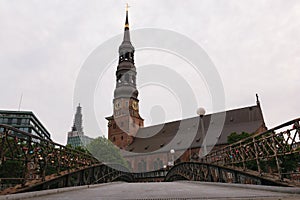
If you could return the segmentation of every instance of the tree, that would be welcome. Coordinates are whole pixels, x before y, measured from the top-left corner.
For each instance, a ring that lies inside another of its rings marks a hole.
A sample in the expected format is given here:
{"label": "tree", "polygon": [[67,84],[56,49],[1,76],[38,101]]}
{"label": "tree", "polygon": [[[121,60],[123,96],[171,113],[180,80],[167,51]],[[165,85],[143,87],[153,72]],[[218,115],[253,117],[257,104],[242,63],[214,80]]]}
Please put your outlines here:
{"label": "tree", "polygon": [[126,161],[122,156],[120,150],[112,144],[113,143],[104,137],[99,137],[95,139],[92,142],[86,146],[87,150],[96,158],[100,161],[106,163],[120,164],[126,167],[128,167],[128,165]]}
{"label": "tree", "polygon": [[251,136],[251,134],[244,132],[243,132],[240,134],[239,134],[235,132],[231,133],[227,138],[227,142],[230,144],[234,143],[250,136]]}

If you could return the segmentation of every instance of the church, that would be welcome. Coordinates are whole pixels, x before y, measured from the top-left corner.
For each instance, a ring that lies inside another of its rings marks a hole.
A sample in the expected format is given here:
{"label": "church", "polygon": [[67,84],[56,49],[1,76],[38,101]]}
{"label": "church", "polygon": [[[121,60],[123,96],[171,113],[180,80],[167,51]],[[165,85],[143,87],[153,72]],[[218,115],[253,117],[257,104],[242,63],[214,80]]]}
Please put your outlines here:
{"label": "church", "polygon": [[[258,133],[266,130],[266,128],[258,96],[254,105],[224,112],[195,117],[166,123],[148,127],[144,127],[144,120],[139,113],[139,105],[138,92],[136,83],[137,75],[134,59],[134,55],[135,49],[131,42],[128,15],[128,8],[126,8],[126,15],[123,40],[119,48],[119,55],[118,64],[116,72],[116,86],[114,91],[113,106],[113,115],[106,118],[108,121],[108,139],[122,150],[123,155],[133,172],[153,171],[170,166],[180,162],[195,161],[200,161],[204,147],[212,150],[228,145],[227,138],[233,132],[240,133],[244,132],[251,133]],[[224,124],[220,132],[213,120],[226,113]],[[206,140],[206,136],[210,136],[211,140]],[[219,134],[214,135],[218,130]]]}

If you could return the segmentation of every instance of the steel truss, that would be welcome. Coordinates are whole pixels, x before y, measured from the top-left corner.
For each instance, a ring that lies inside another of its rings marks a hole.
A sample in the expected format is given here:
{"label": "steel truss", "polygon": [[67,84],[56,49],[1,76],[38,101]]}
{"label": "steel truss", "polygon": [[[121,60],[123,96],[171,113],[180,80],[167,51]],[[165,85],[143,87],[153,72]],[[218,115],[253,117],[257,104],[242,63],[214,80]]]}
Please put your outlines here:
{"label": "steel truss", "polygon": [[[239,141],[233,144],[227,146],[218,150],[212,152],[206,156],[203,160],[206,163],[214,164],[220,166],[234,167],[238,166],[243,170],[247,170],[247,167],[251,161],[255,163],[257,167],[257,171],[260,176],[269,174],[278,178],[276,179],[282,180],[286,174],[282,173],[282,166],[283,158],[292,154],[299,155],[300,149],[300,128],[299,124],[300,118],[290,121],[274,128]],[[273,167],[268,166],[268,170],[262,168],[262,167],[271,163],[275,163]]]}
{"label": "steel truss", "polygon": [[167,174],[164,181],[188,180],[193,181],[215,182],[232,183],[250,184],[265,185],[288,185],[283,183],[278,182],[268,179],[249,174],[244,172],[229,168],[215,165],[211,164],[195,162],[185,162],[174,166]]}

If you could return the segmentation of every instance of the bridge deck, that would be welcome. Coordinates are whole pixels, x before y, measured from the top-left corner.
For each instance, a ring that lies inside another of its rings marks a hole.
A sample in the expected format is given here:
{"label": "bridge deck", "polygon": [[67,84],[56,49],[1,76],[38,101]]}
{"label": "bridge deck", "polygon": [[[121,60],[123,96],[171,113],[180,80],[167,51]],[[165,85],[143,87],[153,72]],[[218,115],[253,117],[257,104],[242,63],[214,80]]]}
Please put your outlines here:
{"label": "bridge deck", "polygon": [[[50,200],[64,200],[101,199],[117,199],[115,200],[124,199],[290,199],[300,199],[300,190],[297,188],[288,188],[250,185],[228,184],[214,183],[198,182],[170,182],[148,183],[127,183],[120,182],[115,183],[93,186],[89,188],[85,187],[85,188],[80,187],[73,189],[68,189],[64,193],[63,191],[67,189],[60,189],[61,193],[54,192],[47,195],[29,198],[29,199]],[[16,194],[22,199],[29,193],[25,194]],[[13,195],[9,195],[5,197],[17,197]],[[34,192],[33,195],[38,195],[39,192]],[[291,194],[293,193],[299,193],[297,194]],[[2,199],[0,195],[0,200]],[[39,191],[44,192],[46,191]]]}

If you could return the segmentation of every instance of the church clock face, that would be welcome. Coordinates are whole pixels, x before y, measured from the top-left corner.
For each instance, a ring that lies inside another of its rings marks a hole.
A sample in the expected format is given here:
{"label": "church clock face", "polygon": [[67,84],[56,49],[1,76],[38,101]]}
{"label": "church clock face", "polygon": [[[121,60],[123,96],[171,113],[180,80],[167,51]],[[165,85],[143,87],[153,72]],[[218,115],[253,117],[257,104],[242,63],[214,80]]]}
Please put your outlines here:
{"label": "church clock face", "polygon": [[114,105],[114,107],[117,111],[118,110],[121,108],[120,103],[119,101],[116,101]]}
{"label": "church clock face", "polygon": [[139,109],[138,108],[138,103],[135,101],[133,101],[132,104],[132,108],[135,110]]}

